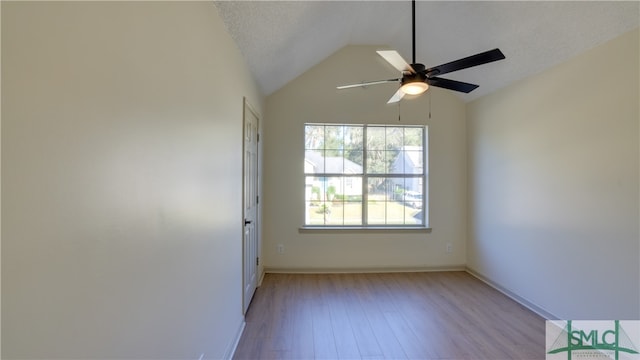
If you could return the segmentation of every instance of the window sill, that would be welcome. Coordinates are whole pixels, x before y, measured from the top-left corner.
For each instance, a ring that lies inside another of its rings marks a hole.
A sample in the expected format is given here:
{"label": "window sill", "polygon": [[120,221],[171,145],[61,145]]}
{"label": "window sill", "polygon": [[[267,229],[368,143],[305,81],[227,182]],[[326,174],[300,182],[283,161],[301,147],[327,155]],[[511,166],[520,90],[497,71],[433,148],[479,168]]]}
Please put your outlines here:
{"label": "window sill", "polygon": [[401,233],[431,233],[432,228],[428,227],[383,227],[385,226],[377,227],[361,227],[357,226],[343,227],[317,226],[303,226],[298,229],[298,233],[336,233],[347,232],[370,233],[387,232],[394,233],[392,232]]}

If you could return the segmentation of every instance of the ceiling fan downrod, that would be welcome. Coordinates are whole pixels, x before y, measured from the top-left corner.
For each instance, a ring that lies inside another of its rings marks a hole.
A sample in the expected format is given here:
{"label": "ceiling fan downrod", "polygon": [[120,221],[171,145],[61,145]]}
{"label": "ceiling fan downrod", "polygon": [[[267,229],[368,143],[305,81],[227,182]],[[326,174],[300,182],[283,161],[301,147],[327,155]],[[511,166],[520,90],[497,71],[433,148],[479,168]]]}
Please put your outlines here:
{"label": "ceiling fan downrod", "polygon": [[416,64],[416,46],[415,37],[416,32],[415,27],[415,0],[412,0],[412,64]]}

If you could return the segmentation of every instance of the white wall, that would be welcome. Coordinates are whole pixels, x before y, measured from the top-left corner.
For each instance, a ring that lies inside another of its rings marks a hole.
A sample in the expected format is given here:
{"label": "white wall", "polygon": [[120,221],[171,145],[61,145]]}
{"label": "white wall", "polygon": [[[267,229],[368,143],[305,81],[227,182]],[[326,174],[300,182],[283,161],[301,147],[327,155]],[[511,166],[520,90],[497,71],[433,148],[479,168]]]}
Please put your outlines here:
{"label": "white wall", "polygon": [[242,323],[242,282],[241,164],[243,95],[260,111],[263,103],[236,47],[227,34],[213,4],[204,2],[42,2],[2,2],[2,358],[98,358],[175,359],[220,358],[228,352]]}
{"label": "white wall", "polygon": [[549,313],[565,319],[640,319],[639,172],[639,85],[638,33],[637,29],[556,67],[469,104],[467,111],[469,166],[469,221],[468,266],[495,283]]}
{"label": "white wall", "polygon": [[[389,84],[339,91],[334,88],[341,84],[394,77],[400,75],[374,51],[380,47],[370,46],[348,46],[334,54],[267,98],[264,133],[264,253],[266,270],[321,270],[422,269],[463,267],[465,262],[466,215],[466,163],[465,106],[459,99],[444,90],[432,89],[432,119],[428,119],[429,95],[401,102],[401,121],[398,123],[398,106],[385,103],[397,89],[397,85]],[[299,228],[304,224],[304,126],[307,122],[394,124],[425,124],[429,125],[430,177],[430,224],[433,229],[431,233],[370,231],[330,231],[300,232]],[[453,253],[445,254],[446,242],[453,243]],[[284,254],[277,254],[277,244],[284,244]]]}

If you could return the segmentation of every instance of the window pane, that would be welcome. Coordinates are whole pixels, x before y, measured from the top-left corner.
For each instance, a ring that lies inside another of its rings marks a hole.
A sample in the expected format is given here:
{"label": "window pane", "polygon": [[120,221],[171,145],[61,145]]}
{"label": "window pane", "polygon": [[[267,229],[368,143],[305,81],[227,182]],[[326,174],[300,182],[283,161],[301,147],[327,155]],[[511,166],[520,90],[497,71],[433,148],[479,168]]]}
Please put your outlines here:
{"label": "window pane", "polygon": [[350,149],[363,150],[363,126],[344,126],[344,149]]}
{"label": "window pane", "polygon": [[387,198],[386,185],[383,178],[375,178],[369,177],[368,182],[367,215],[367,223],[370,225],[382,225],[386,224],[386,216]]}
{"label": "window pane", "polygon": [[362,177],[349,177],[345,179],[345,189],[347,189],[344,196],[344,219],[345,225],[362,225],[362,209],[363,211],[362,202]]}
{"label": "window pane", "polygon": [[325,166],[324,172],[330,174],[340,174],[344,172],[344,159],[341,154],[336,154],[334,149],[334,154],[331,154],[331,150],[326,150],[326,156],[324,160]]}
{"label": "window pane", "polygon": [[305,125],[305,149],[324,149],[324,125]]}
{"label": "window pane", "polygon": [[362,177],[316,177],[306,176],[306,183],[305,199],[306,205],[306,219],[305,224],[310,225],[333,225],[337,226],[348,225],[362,225]]}
{"label": "window pane", "polygon": [[343,161],[344,165],[342,173],[347,174],[363,174],[362,157],[362,150],[353,150],[347,155],[351,158],[344,158]]}
{"label": "window pane", "polygon": [[367,173],[372,174],[383,174],[388,172],[388,168],[386,160],[386,151],[382,150],[376,150],[372,151],[367,151]]}
{"label": "window pane", "polygon": [[397,150],[402,148],[404,140],[404,128],[400,127],[386,127],[386,143],[385,148],[389,150]]}
{"label": "window pane", "polygon": [[418,209],[410,213],[411,217],[412,218],[407,218],[407,219],[405,223],[407,225],[424,225],[424,220],[425,216],[423,215],[424,209]]}
{"label": "window pane", "polygon": [[328,179],[327,196],[328,213],[327,220],[327,224],[332,225],[362,225],[362,177],[334,177]]}
{"label": "window pane", "polygon": [[[403,168],[402,159],[398,159],[400,151],[394,150],[375,150],[373,151],[367,151],[367,173],[372,174],[378,174],[401,173]],[[396,170],[397,166],[401,171]]]}
{"label": "window pane", "polygon": [[329,153],[334,156],[342,152],[344,148],[343,130],[343,126],[325,126],[325,137],[324,142],[326,150],[334,150]]}
{"label": "window pane", "polygon": [[410,174],[419,174],[423,173],[423,156],[422,151],[404,151],[404,157],[406,158],[405,165],[405,173]]}
{"label": "window pane", "polygon": [[405,182],[405,178],[389,178],[386,180],[387,198],[388,203],[387,208],[387,224],[395,225],[405,224],[406,208],[403,201],[403,197]]}
{"label": "window pane", "polygon": [[305,150],[305,157],[304,168],[305,174],[312,174],[316,173],[318,174],[325,173],[325,165],[324,150]]}
{"label": "window pane", "polygon": [[344,166],[343,173],[348,174],[363,174],[363,158],[364,154],[363,149],[363,127],[345,127],[344,130],[345,135],[344,138],[344,144],[345,148],[344,153]]}
{"label": "window pane", "polygon": [[305,219],[305,224],[310,225],[324,225],[326,221],[325,221],[327,205],[325,194],[326,194],[326,187],[327,179],[323,177],[318,177],[306,176],[305,197],[306,208]]}
{"label": "window pane", "polygon": [[367,148],[370,150],[385,150],[385,127],[367,127]]}
{"label": "window pane", "polygon": [[330,225],[343,225],[343,210],[341,198],[342,197],[341,193],[344,192],[344,182],[342,177],[330,177],[326,179],[326,190],[324,195],[325,199],[325,208],[322,209],[325,215],[325,224]]}
{"label": "window pane", "polygon": [[[416,225],[423,224],[423,213],[422,215],[424,201],[422,191],[422,177],[416,177],[414,178],[404,178],[404,187],[400,190],[396,191],[401,195],[400,201],[404,207],[404,224],[409,225]],[[399,185],[401,181],[397,181],[397,185]]]}
{"label": "window pane", "polygon": [[419,179],[405,178],[379,178],[369,177],[369,195],[367,205],[367,220],[369,225],[418,225],[423,224],[423,217],[422,212],[423,202],[421,189],[420,191],[407,190],[407,188],[412,188],[414,180]]}
{"label": "window pane", "polygon": [[389,173],[394,174],[404,174],[407,167],[406,163],[408,159],[406,157],[404,151],[399,151],[398,150],[397,155],[391,165]]}
{"label": "window pane", "polygon": [[423,127],[409,127],[405,128],[404,137],[404,146],[417,146],[422,147],[423,139]]}
{"label": "window pane", "polygon": [[385,155],[386,157],[386,173],[394,173],[394,169],[398,166],[401,170],[403,168],[402,163],[403,159],[399,157],[400,153],[400,150],[396,149],[391,149],[393,150],[388,150]]}

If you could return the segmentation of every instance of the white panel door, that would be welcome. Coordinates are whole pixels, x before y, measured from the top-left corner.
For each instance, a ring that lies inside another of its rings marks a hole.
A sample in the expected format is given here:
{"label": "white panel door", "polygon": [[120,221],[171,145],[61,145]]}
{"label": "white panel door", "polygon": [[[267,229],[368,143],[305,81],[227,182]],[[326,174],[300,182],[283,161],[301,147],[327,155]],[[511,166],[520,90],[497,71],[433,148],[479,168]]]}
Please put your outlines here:
{"label": "white panel door", "polygon": [[259,259],[258,246],[259,237],[258,230],[258,139],[259,120],[257,116],[245,102],[244,108],[243,155],[243,181],[244,185],[243,196],[243,218],[244,229],[243,252],[243,310],[246,313],[257,286],[258,277],[257,272]]}

